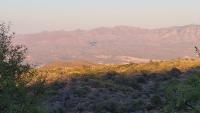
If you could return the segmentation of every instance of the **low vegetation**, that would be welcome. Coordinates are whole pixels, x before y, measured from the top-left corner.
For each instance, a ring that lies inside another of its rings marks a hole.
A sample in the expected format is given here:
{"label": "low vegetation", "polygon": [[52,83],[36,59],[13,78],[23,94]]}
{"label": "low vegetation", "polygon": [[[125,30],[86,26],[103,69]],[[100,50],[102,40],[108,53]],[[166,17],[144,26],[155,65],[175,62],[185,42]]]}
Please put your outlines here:
{"label": "low vegetation", "polygon": [[[177,59],[176,60],[160,61],[153,61],[148,63],[140,64],[111,65],[101,65],[84,63],[84,62],[78,63],[79,65],[72,64],[72,62],[68,63],[71,65],[63,66],[65,65],[60,66],[60,63],[53,63],[38,69],[39,73],[42,73],[48,75],[46,79],[49,87],[51,90],[48,95],[52,95],[46,100],[46,107],[50,107],[49,112],[51,111],[60,113],[75,113],[79,112],[84,113],[153,113],[182,113],[191,112],[198,113],[199,98],[198,93],[200,93],[197,86],[200,85],[200,82],[198,82],[200,69],[200,59]],[[184,102],[187,100],[189,102]]]}
{"label": "low vegetation", "polygon": [[170,85],[166,91],[166,103],[167,103],[165,107],[164,106],[164,110],[171,113],[172,112],[178,112],[176,111],[182,112],[199,113],[200,111],[200,96],[199,98],[200,92],[200,74],[196,75],[193,75],[190,77],[185,81],[181,82],[177,82],[170,84]]}
{"label": "low vegetation", "polygon": [[120,73],[126,75],[131,75],[135,74],[136,75],[144,73],[162,73],[169,72],[171,69],[176,68],[179,70],[182,70],[180,71],[185,72],[190,69],[200,66],[200,59],[186,58],[187,59],[179,59],[163,61],[152,61],[148,63],[141,63],[139,64],[133,63],[121,65],[111,65],[113,64],[107,65],[93,64],[86,62],[82,61],[78,62],[55,62],[51,64],[45,66],[41,68],[39,68],[39,71],[44,74],[47,74],[48,76],[49,81],[61,78],[69,78],[72,76],[74,76],[79,75],[79,76],[87,74],[100,75],[104,74],[108,72],[113,72]]}

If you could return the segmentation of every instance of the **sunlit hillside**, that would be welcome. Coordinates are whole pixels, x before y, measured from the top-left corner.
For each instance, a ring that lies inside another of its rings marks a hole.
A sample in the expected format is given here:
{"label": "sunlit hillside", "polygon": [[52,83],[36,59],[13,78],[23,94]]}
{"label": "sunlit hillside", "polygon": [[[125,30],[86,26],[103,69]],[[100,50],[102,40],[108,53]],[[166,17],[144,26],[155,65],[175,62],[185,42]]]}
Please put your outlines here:
{"label": "sunlit hillside", "polygon": [[148,63],[137,63],[121,64],[123,65],[117,64],[97,64],[84,61],[79,61],[65,62],[60,61],[51,63],[40,68],[39,67],[39,71],[43,73],[48,75],[47,78],[49,79],[53,79],[55,76],[55,80],[56,79],[60,77],[62,78],[65,77],[69,77],[75,75],[79,75],[81,76],[87,74],[94,74],[96,75],[101,74],[99,75],[104,74],[108,72],[115,72],[128,75],[131,74],[136,74],[134,75],[145,73],[161,73],[169,71],[174,68],[176,68],[183,72],[184,72],[190,69],[200,66],[200,59],[196,58],[190,59],[184,58],[186,59],[178,59],[162,61],[151,61]]}
{"label": "sunlit hillside", "polygon": [[[45,77],[47,81],[46,87],[46,94],[45,98],[43,102],[48,112],[57,113],[76,113],[80,112],[87,113],[156,113],[171,113],[175,110],[178,113],[182,113],[186,111],[200,111],[200,109],[196,106],[198,103],[195,99],[199,100],[199,96],[195,94],[200,94],[200,91],[194,92],[199,88],[199,84],[197,81],[197,86],[193,87],[193,81],[191,84],[190,80],[196,81],[200,80],[199,76],[200,64],[200,59],[179,59],[164,61],[154,61],[147,63],[134,64],[118,65],[99,65],[87,62],[80,61],[74,62],[55,62],[45,66],[38,69],[39,73]],[[194,106],[194,109],[185,110],[189,106]],[[192,103],[191,105],[184,102],[184,99]],[[177,93],[181,96],[176,97]],[[190,96],[193,94],[194,98]],[[178,104],[175,107],[174,104]]]}

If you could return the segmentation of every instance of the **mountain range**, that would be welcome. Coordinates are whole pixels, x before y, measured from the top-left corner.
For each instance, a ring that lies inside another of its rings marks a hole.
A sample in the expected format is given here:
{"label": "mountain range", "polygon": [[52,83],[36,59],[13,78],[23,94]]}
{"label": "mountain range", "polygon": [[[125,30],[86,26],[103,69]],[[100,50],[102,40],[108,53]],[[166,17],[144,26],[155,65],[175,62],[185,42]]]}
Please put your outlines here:
{"label": "mountain range", "polygon": [[188,25],[184,26],[178,26],[163,28],[150,29],[134,27],[126,26],[118,26],[110,28],[106,27],[103,27],[90,30],[85,30],[63,31],[65,30],[57,31],[48,31],[32,34],[17,35],[15,39],[15,43],[25,44],[29,49],[28,53],[27,60],[35,64],[46,64],[50,62],[62,60],[68,61],[75,60],[80,60],[89,61],[97,63],[114,63],[143,62],[147,62],[153,59],[170,59],[189,56],[190,57],[195,56],[195,51],[194,46],[198,46],[200,43],[200,25]]}

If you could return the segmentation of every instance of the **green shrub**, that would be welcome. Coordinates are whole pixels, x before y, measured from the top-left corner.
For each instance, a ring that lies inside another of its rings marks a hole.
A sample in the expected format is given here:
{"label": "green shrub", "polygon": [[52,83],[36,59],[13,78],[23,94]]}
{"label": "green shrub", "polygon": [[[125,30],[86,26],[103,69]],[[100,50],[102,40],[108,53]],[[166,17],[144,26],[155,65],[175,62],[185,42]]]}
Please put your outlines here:
{"label": "green shrub", "polygon": [[174,84],[173,84],[167,88],[166,93],[167,104],[165,108],[164,107],[164,111],[169,113],[178,112],[184,112],[195,113],[199,113],[200,111],[200,79],[200,75],[194,75],[190,77],[185,81],[183,82],[178,82]]}
{"label": "green shrub", "polygon": [[151,102],[153,105],[160,106],[162,103],[160,96],[155,95],[155,97],[154,95],[151,99]]}
{"label": "green shrub", "polygon": [[74,87],[72,88],[73,94],[79,97],[83,97],[88,94],[91,90],[89,87],[85,86],[81,86],[77,87]]}
{"label": "green shrub", "polygon": [[95,105],[94,110],[95,111],[98,113],[127,113],[128,112],[128,108],[124,105],[116,101],[112,100],[106,100],[108,101],[99,102],[99,103]]}
{"label": "green shrub", "polygon": [[145,83],[146,81],[145,76],[139,75],[141,76],[138,76],[135,78],[138,83]]}
{"label": "green shrub", "polygon": [[130,109],[128,110],[133,111],[144,110],[144,102],[141,100],[134,100],[130,105]]}

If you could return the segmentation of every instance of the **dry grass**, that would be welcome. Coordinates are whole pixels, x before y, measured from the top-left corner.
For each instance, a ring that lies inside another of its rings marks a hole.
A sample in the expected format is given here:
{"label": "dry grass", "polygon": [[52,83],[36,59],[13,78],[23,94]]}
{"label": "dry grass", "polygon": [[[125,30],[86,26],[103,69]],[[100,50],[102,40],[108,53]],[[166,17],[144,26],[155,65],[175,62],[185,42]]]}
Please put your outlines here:
{"label": "dry grass", "polygon": [[121,65],[99,65],[90,63],[86,63],[86,64],[78,62],[78,64],[74,63],[66,63],[68,62],[62,63],[56,63],[50,64],[39,69],[38,69],[41,74],[42,72],[42,75],[47,75],[47,79],[49,82],[54,81],[60,79],[65,79],[70,78],[74,76],[82,76],[90,74],[93,75],[100,75],[112,71],[120,73],[127,75],[131,74],[146,73],[146,72],[151,73],[165,72],[170,70],[175,67],[179,69],[184,72],[185,71],[192,68],[200,66],[200,59],[174,59],[176,60],[158,61],[154,61],[147,63],[141,63],[139,64],[133,63]]}

